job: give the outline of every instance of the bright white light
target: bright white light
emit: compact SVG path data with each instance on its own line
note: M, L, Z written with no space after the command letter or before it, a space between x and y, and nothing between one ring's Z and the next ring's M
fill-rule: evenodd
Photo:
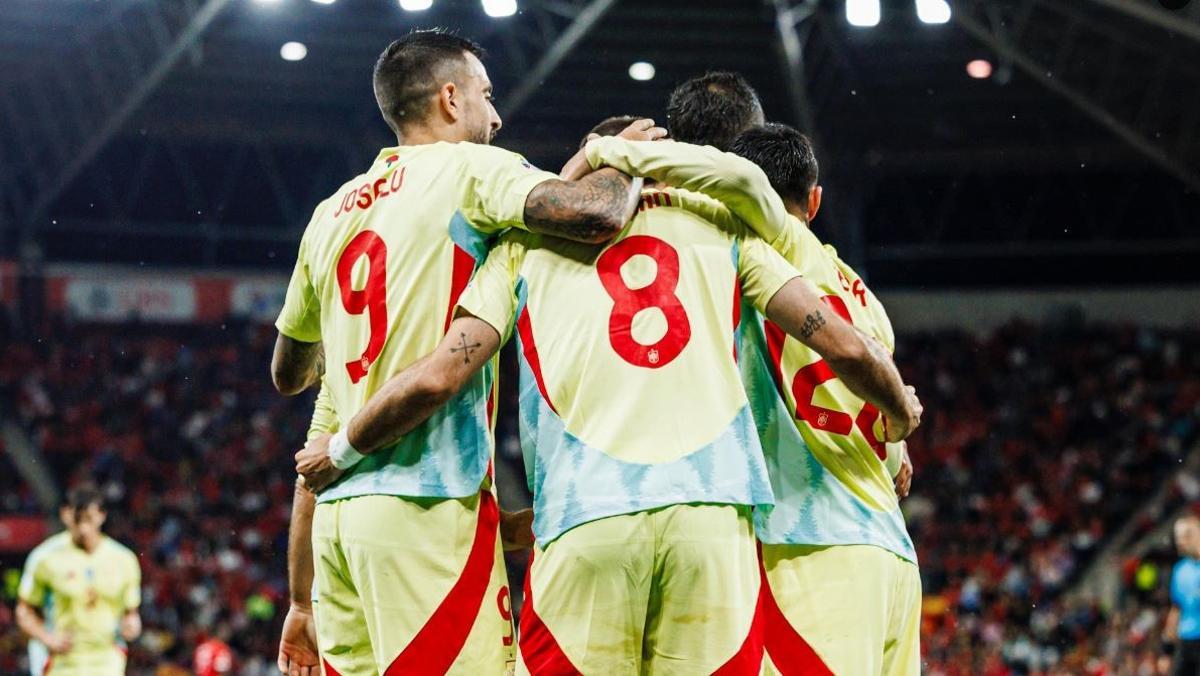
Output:
M966 70L969 76L976 79L986 79L992 74L993 68L992 64L988 61L983 59L977 59L969 62L966 66Z
M314 0L312 1L321 4L331 4L335 2L335 0Z
M926 24L944 24L950 21L951 15L951 9L946 0L916 0L916 9L919 20Z
M876 26L880 21L881 15L880 0L847 0L846 5L846 19L851 25L859 27L871 27Z
M513 16L517 11L517 0L482 0L482 5L485 12L489 17L498 18Z
M283 44L280 50L280 55L284 60L291 61L299 61L305 58L307 54L307 48L303 43L292 41Z
M399 0L399 3L402 9L409 11L421 11L429 9L432 5L432 0Z
M280 1L278 0L256 0L257 3L267 5L272 4L276 4Z
M642 81L647 81L653 79L656 73L655 67L651 63L639 61L630 65L628 73L630 77L635 80Z

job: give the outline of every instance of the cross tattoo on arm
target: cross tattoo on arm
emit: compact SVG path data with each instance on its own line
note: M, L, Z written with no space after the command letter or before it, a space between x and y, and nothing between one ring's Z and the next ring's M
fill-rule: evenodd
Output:
M460 332L460 346L450 348L451 353L463 352L463 363L466 364L470 362L469 354L482 346L480 343L476 342L472 344L467 343L465 332Z

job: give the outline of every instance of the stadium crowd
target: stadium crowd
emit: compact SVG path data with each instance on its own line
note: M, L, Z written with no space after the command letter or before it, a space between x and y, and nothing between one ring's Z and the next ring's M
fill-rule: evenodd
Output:
M1105 541L1196 445L1200 424L1200 335L1129 328L1011 324L983 337L952 331L902 337L897 357L926 404L926 420L909 444L918 472L905 508L919 553L925 593L924 663L929 674L1157 673L1161 622L1166 610L1165 571L1150 588L1132 587L1116 611L1058 598ZM131 648L131 673L168 673L190 666L196 644L215 634L231 643L242 673L270 673L286 601L285 552L292 487L292 454L302 444L313 397L281 398L272 389L267 372L273 329L261 326L82 326L59 322L36 333L54 341L22 337L0 321L0 404L41 449L61 486L87 476L100 483L110 503L109 533L139 552L143 574L145 635ZM503 491L519 492L521 467L512 417L515 396L510 369L498 429ZM31 493L8 467L0 468L5 513L37 511ZM24 651L1 649L0 672L15 673ZM0 614L0 646L16 647L22 639Z

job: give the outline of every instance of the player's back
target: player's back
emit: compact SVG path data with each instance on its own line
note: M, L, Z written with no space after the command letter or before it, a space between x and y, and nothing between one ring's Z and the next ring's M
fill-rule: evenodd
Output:
M74 545L68 533L63 532L48 539L30 553L21 582L19 598L39 608L54 631L70 633L73 645L70 655L85 658L89 653L114 651L119 620L126 610L137 607L140 600L140 573L136 556L127 548L109 537L103 537L96 549L89 553Z
M301 341L322 342L326 361L325 388L343 427L385 381L435 347L447 328L455 302L488 249L490 235L521 223L524 200L531 187L553 176L527 166L519 156L500 149L472 144L434 144L385 148L368 171L348 183L317 208L302 240L298 261L278 325L283 334ZM487 409L493 386L494 364L487 367L453 402L392 448L371 455L319 498L324 501L375 493L422 496L461 497L476 492L490 458L491 438Z
M721 205L697 194L671 189L645 192L638 214L614 241L600 248L522 233L511 233L496 252L507 259L515 286L514 310L521 368L521 429L535 506L535 532L542 543L585 521L690 501L768 506L771 500L759 446L735 361L735 336L740 314L741 281L761 305L796 274L777 257L779 267L758 264L763 252L775 256L761 240L744 238L742 227ZM480 316L479 304L465 303L466 309Z
M879 410L848 390L816 352L789 336L769 321L756 317L746 324L746 358L740 362L758 423L775 442L765 446L778 504L773 513L755 518L759 537L766 543L843 544L876 544L915 561L915 553L901 516L892 478L898 450L883 442L883 420ZM784 255L816 286L828 308L889 349L894 351L894 332L884 308L855 271L838 257L834 247L823 244L807 226L792 218L793 242Z

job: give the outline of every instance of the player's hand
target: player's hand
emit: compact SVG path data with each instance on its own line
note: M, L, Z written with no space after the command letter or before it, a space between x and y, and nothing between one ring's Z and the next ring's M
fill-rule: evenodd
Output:
M647 118L637 120L626 127L623 131L618 134L618 137L635 141L654 141L666 138L668 131L664 128L656 126L653 120ZM591 134L587 139L591 141Z
M902 499L909 495L914 471L912 462L908 452L906 442L900 442L900 451L902 455L900 468L894 480L895 491L898 497Z
M923 412L923 406L918 398L914 386L905 386L907 416L902 418L885 418L885 440L889 442L896 442L903 441L916 430L920 423Z
M321 676L320 658L317 643L315 622L310 608L302 608L293 604L289 609L283 624L277 661L277 666L281 672L290 676Z
M142 624L140 616L136 611L132 611L125 614L121 619L119 627L121 637L127 642L131 642L138 638L142 632Z
M533 509L525 509L514 512L500 511L500 532L504 551L511 551L531 548L534 543L534 537L532 529Z
M328 447L332 434L324 434L309 441L304 448L295 455L296 471L304 480L306 486L314 493L319 493L339 478L345 472L334 467L328 453Z
M73 645L73 641L72 636L68 633L53 632L48 635L44 642L51 654L63 654L69 652Z

